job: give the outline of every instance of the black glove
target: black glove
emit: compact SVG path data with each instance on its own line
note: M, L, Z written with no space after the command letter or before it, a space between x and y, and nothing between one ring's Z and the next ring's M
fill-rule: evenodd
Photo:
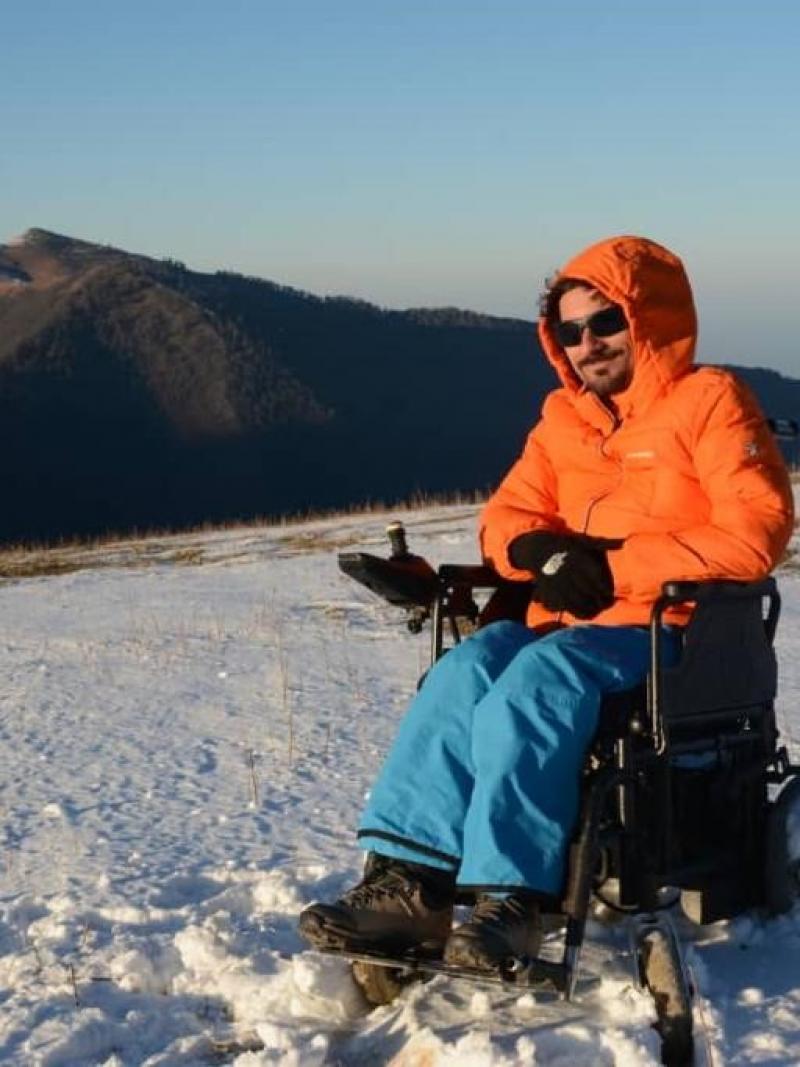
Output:
M624 542L620 539L600 538L582 534L565 534L542 531L535 531L518 536L509 546L508 557L513 566L533 572L536 579L533 597L551 611L567 611L579 619L590 619L614 603L613 579L606 555L608 549L620 547Z

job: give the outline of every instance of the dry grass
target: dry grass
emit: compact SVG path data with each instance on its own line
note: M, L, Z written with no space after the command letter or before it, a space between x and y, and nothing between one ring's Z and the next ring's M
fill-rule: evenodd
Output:
M321 530L317 531L304 531L284 535L276 539L276 544L289 551L298 553L345 548L364 539L356 533L349 534L333 531Z
M460 504L475 505L484 500L484 494L462 494L416 495L409 500L393 503L376 501L355 505L351 508L311 511L276 517L260 517L245 521L234 521L218 524L208 523L182 530L133 531L128 534L111 533L95 538L60 542L56 544L23 544L0 547L0 583L28 578L65 574L87 569L108 568L143 568L161 564L184 565L202 564L209 556L203 545L187 545L186 540L227 533L286 528L287 532L275 539L275 543L291 553L341 549L359 541L358 534L339 530L295 530L290 528L316 521L410 512L426 507Z
M92 548L66 545L58 548L34 548L28 549L17 547L0 551L0 581L16 581L25 578L66 574L82 570L112 567L146 567L156 564L191 565L203 562L205 554L202 548L193 546L170 546L127 543L124 551L106 555L107 550L100 546Z
M68 573L82 569L82 565L78 562L65 559L52 557L45 560L41 553L34 551L28 554L8 553L0 553L0 578L12 580L39 576L43 574L51 575Z

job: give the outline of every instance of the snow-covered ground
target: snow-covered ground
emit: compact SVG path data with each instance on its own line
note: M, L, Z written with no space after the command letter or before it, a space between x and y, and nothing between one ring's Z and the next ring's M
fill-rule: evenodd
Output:
M352 833L361 804L427 657L427 635L408 636L399 614L338 573L335 553L347 545L383 553L385 516L354 516L289 527L241 530L97 550L74 572L0 584L0 1063L42 1067L212 1064L261 1065L388 1064L398 1067L619 1064L634 1067L659 1063L651 1000L635 988L624 931L592 923L586 954L590 982L579 1000L567 1006L441 979L410 989L396 1005L367 1014L344 963L304 951L295 931L296 915L308 901L333 896L357 877L361 860ZM800 914L771 921L754 915L689 933L688 959L699 990L695 1023L701 1035L698 1064L800 1064ZM435 562L474 561L475 508L452 506L405 514L411 547ZM782 578L780 722L787 741L800 730L800 579L789 571Z

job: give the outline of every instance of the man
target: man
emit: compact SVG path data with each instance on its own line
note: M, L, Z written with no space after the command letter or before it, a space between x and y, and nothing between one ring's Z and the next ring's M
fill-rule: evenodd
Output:
M645 239L619 236L592 246L569 262L543 295L539 332L543 349L563 384L550 395L520 457L482 512L480 533L483 555L505 578L537 581L527 623L495 622L452 650L433 667L404 719L360 822L359 839L370 852L363 880L334 904L312 904L300 917L300 933L316 947L442 953L449 963L488 969L510 956L536 954L540 939L539 909L556 903L563 888L567 847L577 818L580 771L594 732L603 694L637 685L648 673L648 618L664 580L760 579L779 561L793 526L792 496L784 464L752 396L729 372L693 366L696 320L691 291L681 263L670 251ZM477 903L468 921L451 931L455 887L477 891ZM676 608L669 617L673 656L679 653L678 628L687 616Z

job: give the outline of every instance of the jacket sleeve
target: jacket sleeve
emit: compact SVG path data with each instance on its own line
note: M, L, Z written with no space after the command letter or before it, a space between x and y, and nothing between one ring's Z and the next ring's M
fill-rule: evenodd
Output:
M639 601L655 599L665 581L676 579L694 580L711 579L757 580L767 575L780 560L792 533L794 515L792 491L785 464L756 401L745 386L728 373L714 372L715 388L709 389L694 418L689 438L699 486L709 501L708 521L673 532L637 533L630 535L620 549L608 553L617 596Z
M504 577L514 580L530 580L530 572L513 567L508 558L508 545L521 534L540 529L563 531L567 528L557 511L557 485L555 472L542 441L542 422L530 432L523 452L484 507L480 515L479 534L482 558Z

